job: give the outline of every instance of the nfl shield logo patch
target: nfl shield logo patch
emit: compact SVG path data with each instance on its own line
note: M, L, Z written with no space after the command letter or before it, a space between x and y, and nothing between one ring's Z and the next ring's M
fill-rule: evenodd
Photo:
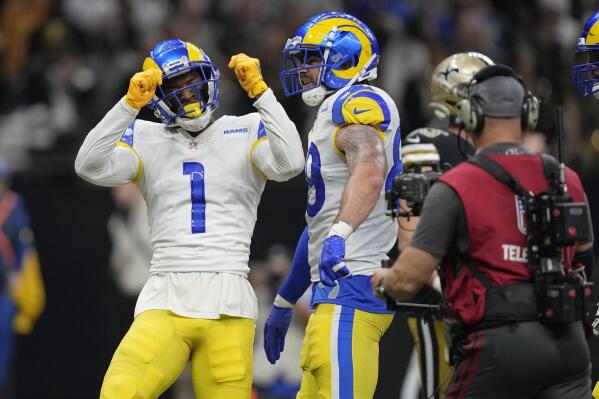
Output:
M518 229L523 235L527 235L527 227L525 209L525 200L517 195L514 195L515 199L517 218L517 225Z
M192 152L195 152L197 149L197 143L193 142L190 142L188 146L188 150Z

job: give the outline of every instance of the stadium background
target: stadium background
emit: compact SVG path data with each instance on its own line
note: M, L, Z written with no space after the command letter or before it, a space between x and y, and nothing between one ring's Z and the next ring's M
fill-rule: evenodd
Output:
M552 152L555 105L564 104L566 115L566 153L568 164L581 174L595 219L595 236L599 238L599 172L599 102L591 98L580 98L574 90L569 71L574 58L572 49L586 19L599 5L587 0L543 0L523 2L516 0L468 0L450 1L416 0L329 1L305 0L3 0L1 6L0 39L1 86L0 105L0 155L8 159L15 172L13 186L26 200L32 219L47 292L47 307L31 336L19 337L11 381L11 398L96 398L104 371L131 317L130 303L120 297L107 263L112 245L105 225L115 206L108 190L92 186L75 177L73 169L74 156L86 133L125 92L131 75L137 70L152 45L165 38L178 37L202 46L221 70L219 115L251 113L251 103L226 66L229 56L242 51L261 60L263 74L305 138L314 113L297 98L285 99L278 78L285 40L310 16L320 11L347 11L367 23L378 37L382 56L377 85L383 87L398 103L403 134L430 122L427 81L434 65L453 52L469 50L482 52L496 61L512 65L543 103L539 132L546 134ZM275 242L292 247L304 224L305 186L302 175L285 184L268 184L261 203L252 246L252 259L258 264ZM397 398L412 344L401 316L385 337L377 398ZM590 341L595 360L599 365L599 342ZM595 367L594 380L599 379L599 367ZM153 118L147 111L142 117Z

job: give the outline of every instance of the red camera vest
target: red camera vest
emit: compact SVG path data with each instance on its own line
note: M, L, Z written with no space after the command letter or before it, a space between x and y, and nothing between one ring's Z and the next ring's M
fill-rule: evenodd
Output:
M503 286L530 280L527 263L526 234L524 211L514 191L481 168L468 162L463 162L443 175L440 180L449 185L458 195L463 205L468 233L468 255L470 263L487 276L493 285ZM472 326L481 320L484 310L486 289L478 279L474 278L468 268L456 264L455 254L450 254L443 260L444 278L444 295L449 307L449 315L460 319L467 325ZM536 195L548 189L548 183L543 171L543 163L540 154L521 154L515 155L493 154L487 156L502 166L515 178L519 181L523 188ZM569 194L575 202L584 202L584 192L579 177L571 169L566 168L566 180ZM577 245L565 248L565 267L569 268Z

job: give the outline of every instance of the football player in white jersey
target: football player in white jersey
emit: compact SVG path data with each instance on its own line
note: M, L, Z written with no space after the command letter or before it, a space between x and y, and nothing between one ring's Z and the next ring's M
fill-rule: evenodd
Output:
M300 240L291 272L281 287L265 326L265 350L270 361L275 363L283 349L285 333L292 306L312 281L312 301L315 311L308 323L301 358L303 372L302 385L296 398L372 398L377 384L379 340L392 321L393 312L386 309L386 303L373 295L369 286L373 271L378 269L396 240L397 230L392 219L385 215L384 188L390 186L394 176L401 171L399 113L393 101L383 90L365 83L376 77L379 54L378 42L366 25L351 15L335 12L317 14L303 25L287 43L284 49L285 64L281 76L287 96L301 93L304 101L311 106L319 106L317 117L310 132L306 168L309 189L306 216L308 227ZM311 279L306 278L309 263Z
M189 359L195 394L200 398L246 399L250 397L252 374L252 347L257 304L253 290L247 280L249 251L259 201L267 179L285 181L300 173L304 165L303 152L297 129L262 78L259 61L244 54L233 55L229 64L242 86L255 101L253 105L258 112L238 117L224 116L215 120L212 115L218 104L219 71L204 52L193 44L179 40L167 40L156 45L144 61L143 70L133 76L127 93L88 134L77 156L74 168L83 179L100 186L113 186L136 182L147 203L153 254L150 267L151 276L141 292L136 306L134 322L117 349L102 384L101 398L156 398L175 381ZM163 123L155 123L136 119L139 110L148 104Z

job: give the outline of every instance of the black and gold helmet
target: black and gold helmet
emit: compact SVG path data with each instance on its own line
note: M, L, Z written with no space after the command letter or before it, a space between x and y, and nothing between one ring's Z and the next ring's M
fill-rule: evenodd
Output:
M431 77L431 88L432 100L428 105L433 108L436 116L446 119L457 118L457 109L456 104L461 100L467 97L468 93L468 87L474 75L481 69L494 63L489 57L477 52L464 52L454 54L444 59L434 70Z

